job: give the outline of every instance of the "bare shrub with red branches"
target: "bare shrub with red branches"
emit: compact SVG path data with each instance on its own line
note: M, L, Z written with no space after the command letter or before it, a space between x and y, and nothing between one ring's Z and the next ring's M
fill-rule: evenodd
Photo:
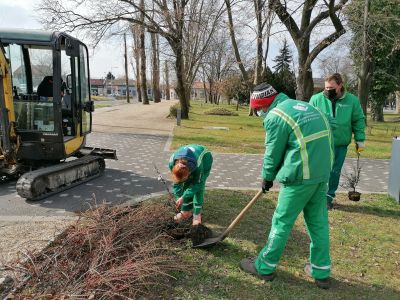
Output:
M79 220L57 237L55 241L39 253L30 253L8 268L13 272L15 294L23 297L78 298L82 297L96 299L134 298L145 295L153 285L163 284L161 279L171 277L171 271L182 269L182 264L171 250L171 236L165 231L172 219L170 209L159 203L154 203L131 207L111 207L103 205L80 214Z

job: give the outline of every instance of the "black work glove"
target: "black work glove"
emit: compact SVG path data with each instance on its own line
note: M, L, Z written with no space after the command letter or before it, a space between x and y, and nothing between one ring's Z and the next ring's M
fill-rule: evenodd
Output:
M268 181L265 179L263 179L262 184L262 189L263 193L267 193L265 192L270 190L269 189L273 186L273 181Z

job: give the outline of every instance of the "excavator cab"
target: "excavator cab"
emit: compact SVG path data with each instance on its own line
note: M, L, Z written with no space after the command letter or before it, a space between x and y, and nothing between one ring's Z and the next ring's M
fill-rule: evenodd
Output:
M91 132L93 104L90 93L89 67L87 47L80 41L66 34L49 32L32 32L11 30L13 31L0 31L0 41L4 48L10 67L16 129L22 142L19 151L19 156L22 160L33 161L57 161L68 157L81 149L85 142L85 135Z
M62 177L67 164L63 162L63 168L58 165L69 157L81 158L85 156L95 157L99 166L92 168L93 172L104 167L104 163L100 159L108 158L116 159L115 150L86 147L86 135L92 131L92 113L94 109L94 105L91 99L88 51L87 46L77 39L65 33L31 30L8 30L0 29L0 49L4 60L0 77L0 95L1 139L0 158L15 162L14 167L3 162L3 169L0 161L0 174L21 173L46 167L53 166ZM17 190L20 195L28 199L42 197L48 193L53 193L61 189L50 186L39 192L27 193L21 192L21 184L17 184ZM75 162L74 171L80 172L79 162ZM63 181L63 187L69 187L68 178ZM48 177L42 175L42 181L50 181ZM81 180L74 179L74 185ZM25 186L22 190L27 189L27 184L25 180Z

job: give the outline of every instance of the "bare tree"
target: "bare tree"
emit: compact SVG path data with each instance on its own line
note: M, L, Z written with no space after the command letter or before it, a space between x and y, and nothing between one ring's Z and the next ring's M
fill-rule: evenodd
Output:
M202 69L203 85L207 102L208 99L212 103L218 104L221 96L221 90L224 80L233 69L236 64L230 43L228 34L221 27L215 34L212 40L212 44L202 60Z
M129 88L129 84L128 67L127 49L126 38L126 33L124 33L124 66L125 72L126 90L126 95L127 103L130 103L130 98L129 94L130 94Z
M141 64L140 65L140 78L141 86L142 102L144 105L148 105L149 101L147 91L147 86L146 63L145 40L145 33L146 29L144 21L145 19L145 5L144 0L140 0L140 11L139 15L140 15L139 21L140 19L139 26L139 47Z
M96 43L102 39L116 24L123 22L139 24L147 28L148 32L156 32L167 40L174 54L175 60L175 70L177 78L176 91L179 97L182 111L182 118L188 118L190 89L201 58L208 46L212 35L223 11L223 5L219 4L221 0L185 0L175 1L157 0L149 1L154 8L150 11L144 8L143 4L144 0L117 0L113 1L91 0L42 0L37 11L42 16L41 21L49 28L68 31L81 30L86 30ZM189 55L186 51L194 51Z
M160 83L160 65L159 52L159 48L158 35L155 33L151 33L152 55L152 63L153 71L152 82L153 92L154 102L157 103L161 102Z
M323 79L324 78L329 75L335 73L340 73L343 78L347 88L350 86L353 88L357 85L357 72L349 51L345 50L351 42L347 36L342 36L335 44L331 45L330 50L325 53L321 53L316 59L317 64L318 68L322 74Z
M362 60L361 67L359 72L358 89L358 94L364 114L367 115L368 95L369 89L370 91L372 72L373 74L373 64L371 52L368 39L368 28L367 23L370 6L370 0L365 0L364 5L363 23L363 27L362 32L363 32L362 45Z
M135 70L136 80L136 84L137 96L138 102L142 102L141 86L140 81L140 53L139 32L139 27L137 24L133 24L130 26L133 39L133 50L135 61L135 66L133 69Z
M235 3L233 0L225 0L226 10L227 8L228 26L232 45L235 57L244 82L247 86L249 91L253 90L254 85L258 85L263 79L264 70L266 69L266 57L268 53L269 37L271 31L273 16L265 6L266 1L258 0L252 0L256 22L255 35L256 33L256 55L253 79L249 74L249 70L244 66L241 54L239 48L235 30L235 25L233 21L233 12L232 8ZM264 58L263 47L263 41L266 39L268 42ZM253 115L253 112L250 108L249 115Z
M254 4L255 14L257 22L256 23L256 46L257 44L256 51L257 55L256 56L256 62L254 76L254 85L259 85L262 81L263 59L263 26L262 11L265 1L263 0L253 0Z
M298 70L297 83L296 98L308 101L313 92L313 81L311 65L314 60L318 55L322 51L344 34L345 30L338 14L349 0L339 0L336 5L336 0L324 0L322 6L318 6L320 12L313 17L313 11L317 6L319 0L305 0L299 7L297 1L275 0L269 0L269 7L275 12L290 34L297 49L298 55ZM317 26L323 24L322 22L329 18L335 30L333 33L328 34L319 41L311 51L311 35ZM300 9L302 5L302 11L300 21L300 25L297 24L294 15Z
M165 92L166 100L170 100L170 91L169 74L169 70L168 61L166 60L164 64L164 68L165 86Z

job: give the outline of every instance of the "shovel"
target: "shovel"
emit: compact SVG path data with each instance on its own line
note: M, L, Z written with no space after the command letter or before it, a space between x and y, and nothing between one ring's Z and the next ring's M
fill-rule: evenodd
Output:
M212 246L217 243L224 240L232 230L241 220L245 214L254 204L260 197L263 193L261 189L253 198L243 209L239 214L222 234L216 237L213 237L205 239L202 243L194 246L191 248L206 248Z

